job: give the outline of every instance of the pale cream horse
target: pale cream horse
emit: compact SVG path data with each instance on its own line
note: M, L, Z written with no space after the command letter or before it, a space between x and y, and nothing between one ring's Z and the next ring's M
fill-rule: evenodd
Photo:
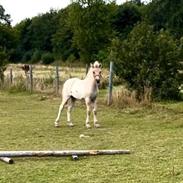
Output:
M86 104L87 109L86 122L86 127L89 128L91 127L89 123L90 119L89 121L91 111L93 111L94 125L94 127L100 127L100 126L97 121L97 105L96 101L98 90L98 86L100 82L101 76L101 64L97 61L95 61L94 64L91 64L88 72L86 76L83 80L77 78L73 78L69 79L64 83L62 93L62 100L61 104L59 108L58 115L55 121L55 127L59 127L59 119L62 111L66 103L68 108L67 111L67 121L69 126L73 126L73 124L71 121L71 111L73 107L74 103L76 99L84 99Z

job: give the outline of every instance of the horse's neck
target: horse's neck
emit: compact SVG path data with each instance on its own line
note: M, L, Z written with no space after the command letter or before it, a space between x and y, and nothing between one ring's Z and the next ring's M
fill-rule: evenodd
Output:
M90 68L84 80L87 84L87 85L93 87L91 88L96 88L97 86L95 80L93 76L92 69Z
M88 72L84 80L91 81L89 82L94 81L95 81L93 75L92 74L92 70L91 67L88 71Z

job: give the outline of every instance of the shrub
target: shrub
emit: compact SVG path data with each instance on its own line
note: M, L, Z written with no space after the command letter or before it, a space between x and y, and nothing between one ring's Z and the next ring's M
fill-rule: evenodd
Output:
M48 53L43 54L41 60L42 58L42 63L46 65L50 64L54 61L54 57L53 54L48 52Z
M31 60L32 63L36 63L40 61L41 59L41 51L37 50L33 53Z
M6 51L0 50L0 86L3 84L4 80L4 72L6 69L6 64L7 54L4 52Z
M9 91L10 93L23 92L27 91L26 81L24 77L23 79L23 76L19 76L15 78L14 81L13 85L11 87L10 85Z
M27 62L31 60L32 55L32 51L29 51L25 52L22 58L22 62Z
M134 28L127 39L123 41L117 40L113 41L110 55L111 59L115 61L115 71L117 75L124 79L127 83L129 88L136 90L138 99L140 100L140 96L143 96L145 92L145 88L152 89L152 97L160 99L177 99L179 96L179 87L181 83L179 72L180 66L179 62L180 58L179 50L175 40L171 37L169 33L163 30L158 33L155 33L152 26L148 25L145 23L141 23Z

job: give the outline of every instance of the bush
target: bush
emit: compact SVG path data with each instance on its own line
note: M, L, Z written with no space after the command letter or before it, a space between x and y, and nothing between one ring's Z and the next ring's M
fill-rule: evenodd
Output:
M140 101L140 96L143 96L146 88L152 89L152 97L160 99L177 99L179 96L179 87L181 83L179 74L180 64L180 59L179 49L177 45L175 40L171 37L169 33L165 31L160 31L159 33L155 33L152 26L148 25L145 23L141 23L134 28L127 39L124 41L114 40L112 44L110 59L115 61L115 71L117 75L124 79L127 83L129 88L136 90L137 96Z
M35 51L34 52L32 56L31 61L32 63L36 63L40 61L41 59L41 51L37 50Z
M26 62L31 61L32 53L32 51L29 51L25 52L25 53L22 58L22 62Z
M54 63L54 57L52 53L45 53L44 55L43 53L41 60L42 58L42 63L46 65L51 64L53 61Z
M7 54L4 52L6 51L0 50L0 86L3 84L4 80L4 72L6 69L6 64Z

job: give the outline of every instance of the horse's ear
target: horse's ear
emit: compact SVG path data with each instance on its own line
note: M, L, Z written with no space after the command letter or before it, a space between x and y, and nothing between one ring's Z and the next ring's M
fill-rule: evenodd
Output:
M93 68L94 68L94 66L91 62L90 64L90 67Z
M99 67L100 68L102 68L102 64L100 62Z

